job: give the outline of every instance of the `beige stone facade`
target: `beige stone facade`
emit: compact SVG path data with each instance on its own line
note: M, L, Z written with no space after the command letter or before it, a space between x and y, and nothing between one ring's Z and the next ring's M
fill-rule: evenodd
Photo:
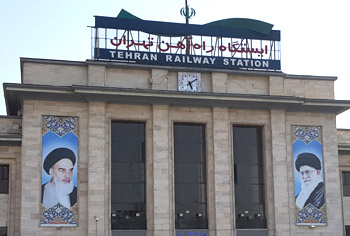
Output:
M146 123L146 176L147 236L166 236L175 235L174 193L173 124L177 122L204 124L206 129L207 185L209 228L210 236L236 236L235 216L235 198L232 141L232 125L251 125L263 127L265 193L268 236L345 235L344 225L350 224L350 198L342 197L341 171L350 171L350 132L336 129L336 115L350 108L350 101L334 101L334 77L303 76L289 75L277 72L232 71L145 66L96 61L76 62L21 58L22 83L4 85L9 117L0 117L0 134L2 138L0 149L0 163L10 164L10 194L0 194L0 217L0 226L8 227L8 235L111 235L111 163L111 121L138 121ZM78 178L79 188L78 197L79 221L77 227L40 227L42 132L42 115L79 117L79 153ZM314 228L296 225L291 125L316 125L322 127L325 183L328 220L327 225ZM178 91L177 74L180 70L201 73L202 93L186 93ZM18 124L19 129L13 130L14 124Z

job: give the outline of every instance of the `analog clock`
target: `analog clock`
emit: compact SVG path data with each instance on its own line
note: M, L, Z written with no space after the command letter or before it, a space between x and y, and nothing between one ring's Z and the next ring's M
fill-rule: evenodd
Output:
M183 72L179 72L178 75L178 89L179 91L196 92L200 92L201 90L201 74L199 73Z

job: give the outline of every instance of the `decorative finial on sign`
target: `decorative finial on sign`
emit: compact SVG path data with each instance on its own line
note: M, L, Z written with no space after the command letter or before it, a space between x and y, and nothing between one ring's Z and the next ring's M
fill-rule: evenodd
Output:
M187 1L188 0L185 0L185 7L180 10L180 14L185 17L186 21L186 24L189 24L189 19L195 16L196 13L194 9L193 8L189 8ZM190 53L191 41L192 37L191 36L187 36L185 37L186 41L186 54L189 55Z
M186 21L186 24L189 24L189 19L195 16L196 12L193 8L189 8L188 3L187 5L187 0L185 0L185 7L180 10L180 14L185 17Z

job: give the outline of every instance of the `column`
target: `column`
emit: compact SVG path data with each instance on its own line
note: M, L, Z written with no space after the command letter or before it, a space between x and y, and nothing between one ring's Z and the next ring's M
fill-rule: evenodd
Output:
M108 225L108 219L105 218L105 210L108 209L109 203L105 201L105 194L109 194L105 186L105 176L108 166L106 161L108 156L105 152L106 139L105 138L107 133L106 127L105 108L105 103L99 102L89 102L88 133L88 235L94 236L99 235L108 235L105 229L105 224ZM98 221L96 221L96 217L98 217Z
M219 73L213 72L212 75L212 92L217 93L227 93L228 78L228 74L226 73Z
M105 66L95 65L88 65L88 80L87 82L89 86L105 86L106 74L106 68Z
M230 146L230 132L231 128L229 124L228 117L228 108L213 108L213 136L214 154L214 158L215 192L215 214L216 236L231 236L233 227L232 206L232 197L231 193L232 179L230 173L232 162L230 161L231 155ZM210 186L209 192L214 187Z
M284 110L271 110L271 121L272 163L272 168L269 169L274 172L273 173L274 204L276 235L281 236L286 235L290 235L289 205L288 171L287 153L286 138L286 124L285 119L286 119Z
M169 77L168 72L167 70L156 69L152 69L152 78L150 79L152 90L168 90L168 81Z
M153 124L152 128L153 132L153 188L154 200L153 204L154 206L153 212L154 216L153 218L154 222L153 226L154 236L166 236L173 235L172 210L172 182L170 181L172 176L171 165L171 161L169 155L169 109L168 105L153 105Z

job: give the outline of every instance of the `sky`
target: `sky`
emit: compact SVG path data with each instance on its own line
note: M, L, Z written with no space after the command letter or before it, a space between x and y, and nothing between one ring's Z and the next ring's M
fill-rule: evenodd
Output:
M94 15L116 17L122 8L144 20L184 23L185 19L180 14L180 10L185 4L185 0L42 0L0 0L0 83L20 83L20 57L81 61L91 59L91 30L89 26L94 26ZM335 84L335 98L341 100L350 100L350 72L349 67L350 46L348 41L350 37L350 17L347 0L325 0L252 0L246 1L224 0L187 0L190 7L195 9L196 15L190 20L190 24L203 24L218 20L229 18L248 18L263 21L274 25L273 30L281 30L281 64L282 72L289 74L324 76L334 76L338 78ZM337 128L350 128L350 110L337 116ZM6 115L6 111L2 86L1 88L0 105L0 115Z

